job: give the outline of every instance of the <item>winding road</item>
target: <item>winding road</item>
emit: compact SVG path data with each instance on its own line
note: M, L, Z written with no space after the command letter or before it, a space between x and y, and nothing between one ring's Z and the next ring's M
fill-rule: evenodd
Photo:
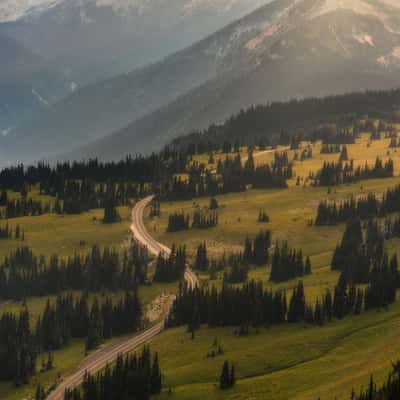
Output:
M86 357L75 372L67 377L48 395L47 400L63 400L65 390L79 386L82 382L86 372L93 375L102 369L107 365L115 361L119 354L125 354L144 344L164 330L164 320L157 323L148 329L136 335L131 338L122 340L105 346ZM130 228L135 240L148 249L150 253L156 256L161 253L165 256L169 255L171 250L167 247L153 239L147 231L143 221L144 211L151 201L153 200L154 196L148 196L136 204L132 211L132 223ZM198 279L191 269L187 266L184 276L184 278L188 285L193 288L198 285Z
M63 400L65 390L79 386L82 382L86 372L93 375L115 360L119 354L125 354L144 344L164 330L164 320L157 323L148 329L136 335L131 338L122 340L105 346L86 357L75 372L67 377L48 395L47 400ZM155 240L148 232L144 224L143 218L145 209L153 200L154 196L148 196L138 202L132 210L132 220L130 229L135 240L145 247L152 255L157 256L161 253L165 258L172 252L169 248ZM198 285L198 278L188 265L184 274L184 279L192 289ZM254 154L254 157L259 157L263 155L277 151L277 149L269 149ZM285 151L289 147L284 147L278 150ZM249 158L246 156L241 159L244 162Z

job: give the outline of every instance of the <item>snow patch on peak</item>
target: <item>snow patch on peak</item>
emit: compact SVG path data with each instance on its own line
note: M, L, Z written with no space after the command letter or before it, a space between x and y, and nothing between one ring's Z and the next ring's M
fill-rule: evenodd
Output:
M359 33L354 33L353 36L354 39L361 44L366 45L368 45L372 47L376 47L375 46L372 36L366 33L361 32Z
M0 22L8 22L15 21L23 17L27 16L36 12L40 12L47 9L54 7L66 0L2 0L0 3Z
M379 4L375 5L372 4L366 0L324 0L324 2L318 9L314 11L312 17L317 17L340 9L352 11L357 14L378 17L383 19L387 16L381 12ZM383 0L384 3L393 7L399 8L400 4L399 4L398 0Z

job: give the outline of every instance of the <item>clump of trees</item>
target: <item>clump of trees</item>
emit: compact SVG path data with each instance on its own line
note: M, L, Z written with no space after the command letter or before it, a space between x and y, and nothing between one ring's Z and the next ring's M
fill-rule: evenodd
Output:
M197 249L194 265L195 269L203 271L207 271L209 267L210 263L207 253L207 247L206 242L202 242L204 243L200 243Z
M217 212L211 211L213 212L203 212L199 210L196 210L193 215L192 222L192 228L197 229L206 229L214 227L218 225L218 216Z
M347 146L344 145L342 148L339 159L340 162L343 162L348 161L349 157L348 156Z
M270 280L276 282L280 282L311 274L311 263L309 257L304 258L301 250L290 249L287 242L283 242L281 243L277 242L272 256L271 267Z
M83 390L75 389L65 391L64 400L121 400L129 398L140 400L148 400L152 396L160 393L162 386L162 371L159 364L158 353L152 354L149 348L145 347L139 355L136 353L124 357L119 355L114 366L108 365L105 370L94 376L86 373L82 384Z
M219 204L216 198L214 197L213 196L210 200L209 209L211 210L215 210L219 208Z
M323 143L321 147L320 152L322 154L331 154L340 153L340 145L338 144L331 144Z
M158 198L154 198L151 203L150 206L150 211L149 216L152 218L157 217L161 215L161 206L160 202Z
M180 246L176 247L173 244L170 255L167 257L160 253L157 259L156 264L155 271L153 279L156 282L171 282L179 280L183 278L184 272L186 268L186 246Z
M384 248L384 237L376 221L369 221L366 228L365 238L359 220L355 220L348 223L341 242L336 248L333 255L331 265L331 269L341 271L341 281L347 282L352 284L359 283L368 284L364 294L365 300L365 308L385 307L392 303L396 300L396 291L400 286L400 278L398 270L398 265L397 256L393 255L390 260Z
M0 381L13 381L17 386L29 383L30 377L34 375L36 370L36 364L37 350L34 337L32 333L28 311L24 310L18 316L11 313L3 313L0 319Z
M219 380L220 388L221 390L225 390L234 387L236 382L235 367L232 363L231 366L228 361L225 361L222 367L222 369Z
M119 212L118 212L114 203L112 199L111 199L106 202L104 210L103 223L107 224L116 223L121 221L121 218Z
M86 294L75 300L72 294L63 295L59 295L54 304L47 302L44 312L39 318L36 325L35 335L37 342L37 348L41 351L47 351L61 348L67 345L71 338L86 338L86 349L89 350L96 348L104 339L108 339L114 336L133 332L139 329L141 325L141 310L140 301L136 289L126 293L124 298L115 305L110 297L106 297L100 302L96 297L90 306Z
M246 282L248 270L250 265L257 265L259 266L267 264L269 260L269 249L271 245L271 232L268 230L261 230L252 241L248 236L245 240L243 250L242 252L226 255L225 253L217 260L210 260L208 256L206 243L204 242L198 245L195 260L195 268L206 272L208 268L213 277L217 271L224 271L224 279L226 282L233 283Z
M167 232L174 232L186 230L190 230L190 227L194 229L206 229L214 227L218 225L218 214L216 211L212 211L196 210L191 217L183 212L176 212L173 214L169 215L168 221Z
M59 295L53 304L48 300L43 313L38 318L36 325L32 328L29 311L25 308L19 315L11 313L3 313L0 319L0 381L13 381L17 385L27 384L36 371L36 363L37 355L41 353L49 354L46 369L52 368L52 358L51 351L64 347L73 338L86 338L86 350L93 349L103 340L116 335L132 333L141 327L141 310L140 301L136 290L126 293L125 297L115 304L110 297L105 297L101 302L96 298L89 304L88 298L85 294L75 299L72 294Z
M372 168L367 164L363 167L354 167L353 161L346 163L341 162L337 163L324 162L322 169L318 171L314 180L316 186L334 186L339 184L352 183L366 179L373 179L393 177L394 169L393 161L390 159L384 164L380 158L377 158L373 167Z
M117 251L107 248L101 250L97 245L93 246L91 252L85 256L77 254L66 259L60 259L56 254L48 259L35 255L29 247L18 248L7 256L0 266L0 298L18 300L30 296L42 296L68 290L81 290L98 292L104 290L132 290L137 284L146 282L148 257L147 252L134 243L121 257Z
M174 214L170 214L168 218L167 232L176 232L184 230L188 230L190 225L190 216L186 214L182 211L183 212L175 212Z
M25 234L23 230L21 228L19 224L16 225L14 231L13 231L12 227L9 226L8 221L4 227L0 226L0 240L3 239L10 239L14 238L17 240L25 240Z
M315 222L316 225L334 225L338 223L345 222L351 219L358 218L363 220L378 217L383 217L390 213L392 213L400 211L400 186L395 187L387 190L380 199L371 193L364 197L354 198L353 197L347 200L344 200L338 203L334 201L331 202L325 201L320 202L317 212L317 216Z
M396 361L398 362L392 364L392 371L388 375L386 382L379 388L374 381L373 376L371 376L369 383L368 388L360 391L358 395L355 394L354 389L351 395L351 399L358 400L392 400L396 399L400 397L400 361Z
M265 211L261 210L259 212L258 218L258 222L266 223L270 222L270 219L268 215Z

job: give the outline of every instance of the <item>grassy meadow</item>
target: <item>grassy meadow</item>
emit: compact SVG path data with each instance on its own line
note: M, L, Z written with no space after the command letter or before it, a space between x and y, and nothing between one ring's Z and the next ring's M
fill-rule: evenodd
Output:
M356 390L367 385L371 373L379 382L386 376L391 362L400 358L400 301L386 310L368 312L318 327L288 324L252 330L248 336L238 337L232 328L201 328L192 340L185 327L169 329L151 341L151 350L158 351L165 384L160 399L200 399L206 395L209 399L257 399L285 400L348 399L352 388ZM253 237L262 229L271 229L273 240L287 240L291 247L301 248L311 259L313 273L303 278L308 302L313 302L328 288L332 289L337 282L339 274L330 270L331 255L344 230L344 224L320 228L313 224L319 202L324 199L340 200L372 192L378 194L400 183L400 149L388 149L389 138L371 142L364 134L355 144L347 146L349 157L357 165L372 164L379 155L384 161L390 156L394 160L395 178L366 180L351 185L341 185L331 190L311 186L307 176L321 168L324 161L337 161L340 154L320 154L321 143L312 145L313 159L294 162L295 177L289 181L288 189L256 190L217 196L219 222L217 227L203 230L195 229L174 233L166 233L168 216L179 210L192 215L197 208L208 208L210 198L161 203L161 216L153 218L146 216L145 223L151 235L166 245L185 244L191 261L198 245L205 240L211 258L227 253L241 251L246 236ZM64 215L47 214L42 216L15 218L8 222L13 229L18 223L25 234L25 241L12 239L0 240L0 259L21 245L31 247L36 255L67 257L75 253L87 253L94 244L122 249L129 234L130 208L120 207L121 222L107 225L102 223L103 210L94 210L78 215ZM68 374L85 358L84 341L73 340L67 348L54 352L54 369L43 373L39 372L27 386L17 388L11 383L0 383L0 399L15 400L31 398L38 382L47 386L53 384L58 376ZM169 284L155 284L139 287L139 293L144 309L161 293L176 293L177 282ZM222 364L226 359L236 364L238 381L235 388L222 392L218 389L217 384ZM297 280L277 284L269 282L269 265L250 269L249 279L260 280L267 286L291 291ZM53 301L56 296L26 299L33 325L43 310L48 298ZM22 302L0 302L0 314L8 311L17 312L26 305ZM255 162L259 165L273 160L273 153L262 153L259 157L255 150ZM211 282L208 274L199 274L200 281L221 286L221 274ZM224 354L214 357L207 357L215 342L222 346ZM389 253L399 252L400 240L396 239L386 243ZM269 223L258 223L259 210L265 211L271 219ZM207 164L209 155L195 156L193 160ZM227 155L219 153L213 155L215 167L219 159L224 159ZM117 292L111 294L115 302L125 294ZM33 191L32 197L53 201ZM244 158L248 149L242 148L241 154ZM294 158L294 151L288 151L289 158ZM296 185L297 176L301 176L300 185ZM98 293L99 298L110 293ZM38 356L38 371L42 360Z
M371 373L379 383L386 377L392 362L400 358L400 304L396 303L387 310L366 312L360 316L354 316L319 327L288 325L253 330L249 336L242 337L235 335L234 328L201 328L192 339L185 327L167 330L151 342L151 348L158 351L165 376L165 389L160 399L259 399L283 400L348 399L353 388L357 391L368 384ZM354 160L355 165L373 164L378 156L385 161L389 157L394 160L395 178L375 180L364 180L354 184L336 186L333 190L311 186L307 176L321 168L324 161L337 161L340 154L320 154L321 143L312 145L313 159L294 162L295 177L290 181L288 189L252 190L240 193L217 196L219 223L215 228L203 230L191 229L183 232L167 233L168 214L181 211L191 215L197 208L208 208L210 198L196 199L192 201L161 202L161 217L145 218L148 229L158 240L169 245L183 243L188 247L189 256L193 258L198 245L205 240L210 258L227 253L242 250L245 236L254 237L260 229L271 229L273 240L287 240L290 246L303 249L304 254L311 257L313 274L303 278L308 302L312 302L328 288L332 289L337 282L339 274L330 270L331 255L344 230L344 224L326 227L313 226L318 204L322 199L340 200L373 192L378 195L400 183L400 151L389 149L389 138L371 142L364 134L354 145L347 145L349 158ZM224 360L234 362L239 380L235 388L220 392L217 383ZM269 266L251 268L248 279L261 280L270 287L290 290L297 284L297 280L277 284L268 282ZM224 348L224 354L214 358L206 357L216 340ZM385 243L389 253L399 252L400 240L394 239ZM273 153L258 156L255 150L255 160L258 165L273 161ZM270 217L270 223L258 223L259 210L265 211ZM208 274L199 275L200 281L221 285L221 277L210 282ZM195 161L207 163L208 156L198 156ZM214 154L215 161L226 158L226 154ZM296 185L297 176L301 177L301 185ZM293 158L295 151L289 151L289 158Z

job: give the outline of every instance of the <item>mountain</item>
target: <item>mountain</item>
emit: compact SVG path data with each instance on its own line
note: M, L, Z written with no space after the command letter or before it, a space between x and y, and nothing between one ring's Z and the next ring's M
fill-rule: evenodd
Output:
M6 138L3 146L9 154L17 154L18 158L36 157L64 152L72 157L97 156L104 158L119 158L127 153L146 152L158 149L176 136L194 129L201 129L214 122L221 122L232 114L249 105L295 97L316 96L368 89L391 88L400 85L400 5L394 0L276 0L188 48L142 70L103 82L81 90L50 109L41 118ZM29 146L22 152L19 145L23 140ZM107 132L111 132L117 127L116 133L103 137ZM96 137L101 138L88 145L88 141ZM77 149L71 152L74 145Z
M264 4L265 0L36 0L1 0L0 5L0 31L12 37L34 52L48 59L50 63L64 72L79 86L127 72L163 58L168 55L194 43L219 28Z
M0 34L0 52L1 56L0 71L0 132L4 135L20 120L29 116L37 111L45 109L50 103L54 102L72 90L70 84L64 75L48 64L46 60L30 51L10 37Z

